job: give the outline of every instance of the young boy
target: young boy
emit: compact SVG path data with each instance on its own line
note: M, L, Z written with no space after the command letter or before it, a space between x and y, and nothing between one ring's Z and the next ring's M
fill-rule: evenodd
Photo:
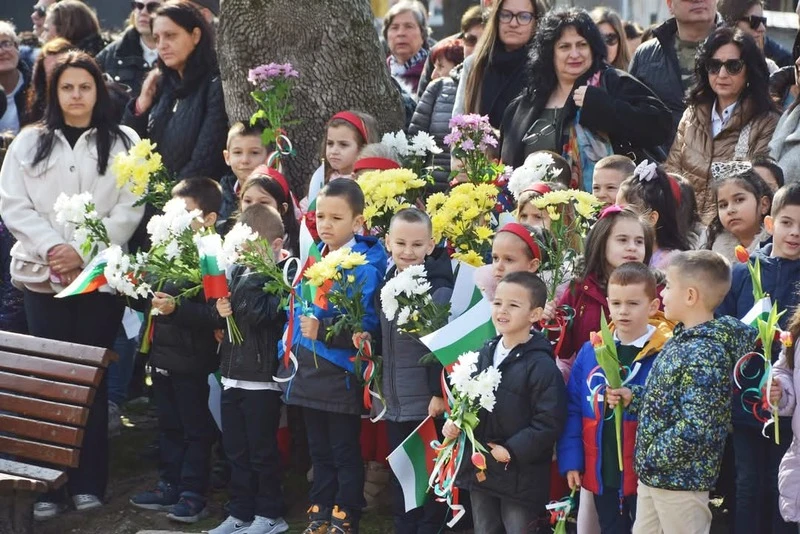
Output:
M768 156L756 156L751 161L753 169L765 182L774 193L780 188L784 186L785 182L784 172L774 159Z
M155 489L134 495L129 501L136 507L149 510L168 511L170 519L184 523L194 523L208 516L205 494L208 486L211 447L216 438L217 430L208 408L208 374L217 370L219 362L214 329L224 326L217 313L205 303L202 292L196 297L178 302L174 298L182 289L166 283L162 290L156 292L150 305L160 313L152 320L152 331L142 333L153 337L149 353L154 393L159 422L160 479ZM209 178L193 178L180 181L172 190L173 197L183 198L189 209L201 209L203 222L196 225L209 228L214 226L221 201L220 186Z
M479 414L480 422L475 431L475 438L490 449L492 456L486 459L487 469L479 478L474 467L466 457L456 481L458 487L470 490L475 533L503 532L514 533L528 532L549 500L551 463L554 444L561 433L566 419L566 396L563 378L555 363L550 342L531 327L541 319L546 299L546 285L533 273L520 271L506 275L498 284L492 304L492 320L499 336L487 342L479 353L478 372L493 367L501 373L500 385L495 394L496 403L492 412L481 410ZM442 428L445 437L456 438L461 430L449 419Z
M760 363L753 362L742 369L741 389L737 388L734 392L732 419L734 456L736 469L736 518L737 532L753 532L759 529L763 498L766 494L769 508L765 512L775 532L784 532L789 527L781 518L778 508L778 492L777 487L778 465L792 440L791 418L780 418L780 444L775 444L773 439L765 439L762 435L763 423L758 421L751 412L743 410L741 392L753 387L758 388L762 376L759 372L764 366ZM778 190L774 197L770 215L765 218L764 224L773 241L752 254L750 260L760 263L762 288L777 305L779 312L785 312L779 321L781 329L787 329L793 311L800 302L796 285L800 277L800 184L793 183ZM717 310L717 315L729 315L735 318L742 318L754 307L752 281L746 264L738 264L733 267L731 290ZM780 351L773 350L773 365L776 361ZM765 417L770 418L770 413L760 413ZM746 353L734 354L737 359Z
M266 162L268 155L267 149L261 142L261 127L245 125L241 122L237 122L229 129L226 148L223 153L226 164L230 167L232 172L223 176L220 181L223 193L222 205L220 209L220 221L227 220L238 208L238 193L251 173L260 165Z
M592 181L592 193L597 199L606 204L614 204L620 184L627 178L632 175L635 169L635 165L631 159L625 156L617 155L612 155L601 159L595 166Z
M712 515L708 507L709 494L718 476L731 413L731 373L735 359L751 349L756 331L732 317L714 318L714 311L730 288L730 266L725 258L711 250L679 252L671 260L666 272L666 286L662 293L665 317L679 324L653 364L642 395L622 396L624 403L632 402L628 409L639 415L635 452L635 470L639 478L636 517L633 534L650 534L654 532L709 532ZM615 390L612 395L623 395L622 390Z
M579 352L567 386L568 414L565 430L558 442L557 455L560 471L566 477L571 489L581 487L591 492L598 515L601 534L621 534L630 532L634 521L637 479L632 466L637 422L636 415L629 410L625 411L622 431L623 469L619 468L617 438L611 408L603 410L602 397L592 396L594 388L605 384L604 378L598 374L596 352L591 342L586 342ZM612 330L620 366L630 369L630 379L626 384L626 395L632 389L642 388L655 358L671 334L672 325L666 322L659 308L656 278L651 269L642 263L633 262L622 265L613 271L609 279L607 290Z
M289 527L282 517L285 512L285 505L281 484L280 457L278 449L277 434L280 416L280 388L273 378L278 366L277 349L286 315L281 303L282 296L263 291L268 278L236 264L230 274L230 297L216 300L216 308L222 318L233 315L242 334L242 344L231 344L225 336L222 344L220 369L223 389L221 404L224 449L231 465L229 517L208 534L231 534L246 530L247 534L276 534L287 531ZM257 204L247 208L239 218L239 222L248 225L270 249L261 251L266 255L270 253L280 267L290 254L282 249L284 229L280 214L274 208Z
M386 401L386 411L383 418L386 422L390 452L399 446L419 425L428 416L436 418L443 414L446 406L443 398L440 379L442 368L439 364L421 365L419 360L430 352L414 335L398 332L396 321L388 321L378 297L375 304L379 311L383 365L382 392ZM449 303L454 283L451 261L443 249L435 249L430 218L426 213L416 208L407 208L397 212L392 218L386 240L394 265L385 276L387 281L410 266L424 264L428 281L431 285L430 295L437 304ZM406 512L402 489L396 477L392 476L392 504L396 532L437 532L445 521L446 508L430 498L425 506ZM362 339L369 339L369 333L354 335L354 343L357 348Z
M356 352L352 343L353 332L345 332L326 341L328 329L341 314L332 305L325 309L312 305L308 315L303 313L303 306L298 303L295 307L294 327L290 339L279 345L279 360L290 350L297 360L297 366L278 363L278 377L288 381L281 383L284 402L303 408L314 479L310 491L309 523L305 534L344 533L357 532L360 512L364 505L364 466L362 462L359 439L363 394L353 363ZM375 294L386 271L387 258L384 248L375 237L359 235L363 224L364 195L356 182L349 180L333 180L318 193L316 209L317 228L322 241L320 248L322 256L345 247L365 255L368 263L352 269L357 282L361 287L361 301L365 312L362 332L376 333L378 329L378 317L374 304Z

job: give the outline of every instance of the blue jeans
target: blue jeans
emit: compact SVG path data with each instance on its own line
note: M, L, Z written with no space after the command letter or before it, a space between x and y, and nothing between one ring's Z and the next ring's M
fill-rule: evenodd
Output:
M744 426L735 426L733 434L736 474L736 508L734 526L734 534L748 534L756 532L763 534L776 534L793 533L797 530L795 525L783 521L778 508L778 467L792 440L792 432L781 427L780 445L775 445L773 440L762 436L760 428Z
M473 489L470 493L474 526L474 532L484 534L526 534L536 532L538 511L531 506L528 506Z
M124 328L120 326L115 339L113 349L119 356L118 361L111 362L108 368L108 400L120 407L128 398L128 389L133 371L137 346L137 338L129 339L126 334Z

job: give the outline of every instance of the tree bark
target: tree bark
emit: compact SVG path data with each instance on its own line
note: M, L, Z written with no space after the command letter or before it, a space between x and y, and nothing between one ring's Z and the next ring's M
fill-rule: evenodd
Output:
M402 129L404 117L399 95L391 82L373 21L369 0L225 0L222 4L218 30L218 53L228 116L231 121L247 121L256 108L249 94L253 88L247 81L248 69L270 62L291 63L301 75L293 90L294 111L289 118L299 122L288 128L288 133L298 156L284 160L284 172L300 197L305 195L307 182L320 163L320 148L326 122L335 112L351 109L367 112L376 118L382 132Z

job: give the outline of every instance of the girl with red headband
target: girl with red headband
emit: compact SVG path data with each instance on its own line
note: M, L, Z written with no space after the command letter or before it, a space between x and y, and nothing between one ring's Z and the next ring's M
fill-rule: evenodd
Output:
M299 255L298 244L299 225L298 221L300 214L299 206L291 190L285 177L276 169L267 165L261 165L253 171L242 188L240 194L240 212L244 211L250 206L256 204L267 205L273 207L281 214L286 234L284 238L284 248L294 255Z
M325 184L334 179L344 177L348 178L352 177L354 165L362 148L367 144L377 142L377 124L374 118L366 113L355 111L342 111L334 115L327 125L322 147L322 156L324 168Z

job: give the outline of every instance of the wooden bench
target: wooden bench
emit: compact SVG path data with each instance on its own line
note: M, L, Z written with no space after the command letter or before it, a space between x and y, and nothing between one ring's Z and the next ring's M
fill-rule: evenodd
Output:
M4 332L0 332L0 534L27 534L33 531L33 506L37 495L63 486L67 480L66 468L78 467L81 446L91 404L106 368L117 355L105 349Z

